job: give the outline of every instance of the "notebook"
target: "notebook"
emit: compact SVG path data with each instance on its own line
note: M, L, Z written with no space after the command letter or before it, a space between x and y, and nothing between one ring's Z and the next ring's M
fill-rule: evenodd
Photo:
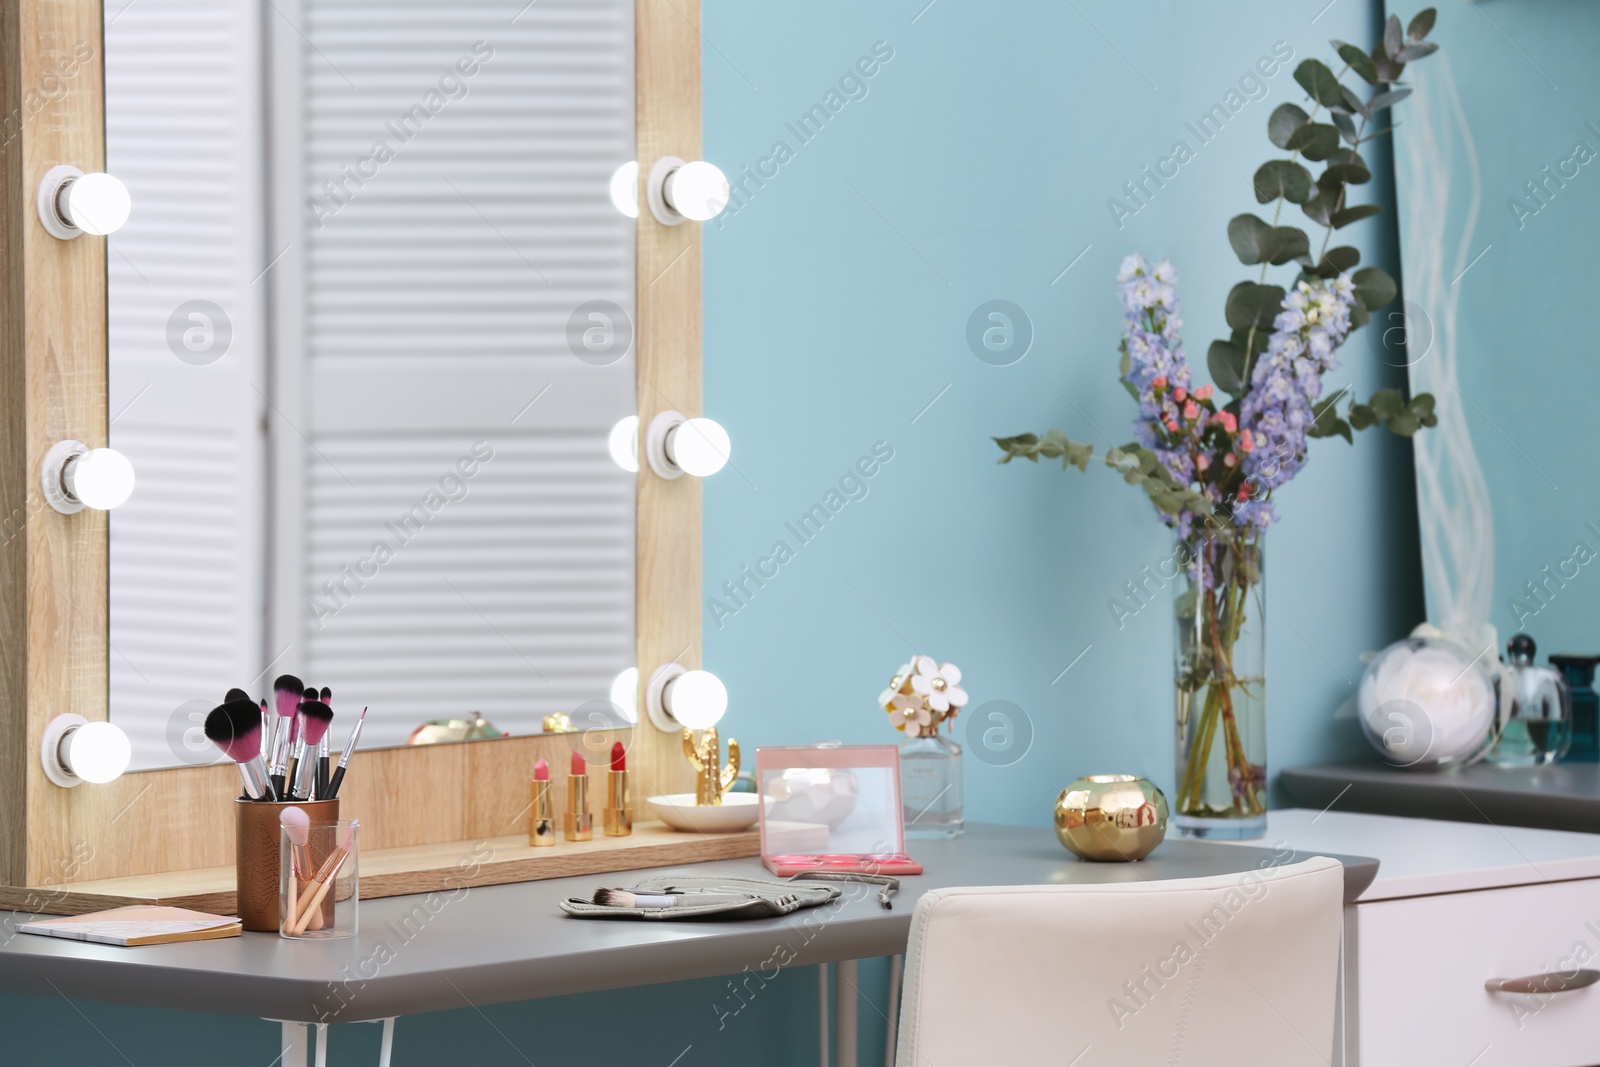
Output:
M20 932L126 947L193 941L239 936L242 927L237 917L226 917L174 907L150 906L129 906L89 914L32 921L17 926Z

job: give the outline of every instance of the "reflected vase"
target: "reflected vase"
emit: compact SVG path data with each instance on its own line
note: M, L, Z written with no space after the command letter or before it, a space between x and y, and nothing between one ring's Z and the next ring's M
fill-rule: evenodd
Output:
M1173 823L1184 836L1242 839L1264 837L1266 827L1265 595L1261 534L1255 531L1236 537L1217 536L1192 545L1179 543L1177 559L1185 563L1175 610L1176 799L1173 808Z

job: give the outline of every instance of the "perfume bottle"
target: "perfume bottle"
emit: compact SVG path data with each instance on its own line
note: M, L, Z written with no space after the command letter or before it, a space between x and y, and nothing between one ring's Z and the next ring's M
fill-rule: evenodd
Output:
M1562 759L1566 762L1600 762L1600 696L1593 687L1596 666L1600 663L1600 655L1583 655L1557 654L1549 656L1549 662L1563 673L1568 684L1573 722L1571 747Z
M1544 765L1562 757L1572 742L1572 711L1567 684L1559 671L1533 663L1536 642L1525 634L1516 634L1507 645L1508 660L1501 668L1498 735L1487 757L1492 762L1507 765Z

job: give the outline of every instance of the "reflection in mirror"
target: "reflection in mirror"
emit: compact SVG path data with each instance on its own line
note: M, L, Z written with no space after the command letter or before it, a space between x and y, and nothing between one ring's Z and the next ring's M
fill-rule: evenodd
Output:
M262 695L284 671L333 690L340 713L371 706L361 747L399 746L425 721L483 718L508 735L538 733L545 718L605 700L633 657L634 476L612 459L611 430L633 411L633 223L612 204L612 176L634 157L632 4L624 0L510 0L470 7L349 0L216 4L193 0L146 0L106 11L107 168L127 182L135 208L109 252L110 442L134 463L139 489L110 521L111 714L133 740L133 769L213 762L199 725L230 686Z
M1600 224L1600 126L1591 105L1600 89L1592 45L1600 33L1600 7L1534 0L1495 7L1494 22L1470 16L1441 19L1432 37L1442 45L1437 56L1406 70L1415 90L1406 122L1394 131L1405 301L1381 326L1389 360L1409 366L1412 390L1438 396L1440 425L1414 439L1429 618L1459 631L1475 631L1474 652L1504 654L1507 638L1519 630L1536 640L1540 664L1547 654L1600 654L1600 453L1593 445L1594 399L1600 391L1600 367L1571 332L1587 317L1572 302L1584 303Z

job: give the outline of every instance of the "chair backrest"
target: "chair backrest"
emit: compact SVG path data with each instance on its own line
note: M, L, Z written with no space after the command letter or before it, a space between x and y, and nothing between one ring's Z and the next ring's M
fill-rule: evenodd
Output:
M897 1067L1051 1064L1060 1067L1136 1064L1142 1067L1326 1067L1332 1057L1342 922L1343 874L1339 862L1321 857L1239 875L1112 884L954 888L929 892L916 904L907 954Z

